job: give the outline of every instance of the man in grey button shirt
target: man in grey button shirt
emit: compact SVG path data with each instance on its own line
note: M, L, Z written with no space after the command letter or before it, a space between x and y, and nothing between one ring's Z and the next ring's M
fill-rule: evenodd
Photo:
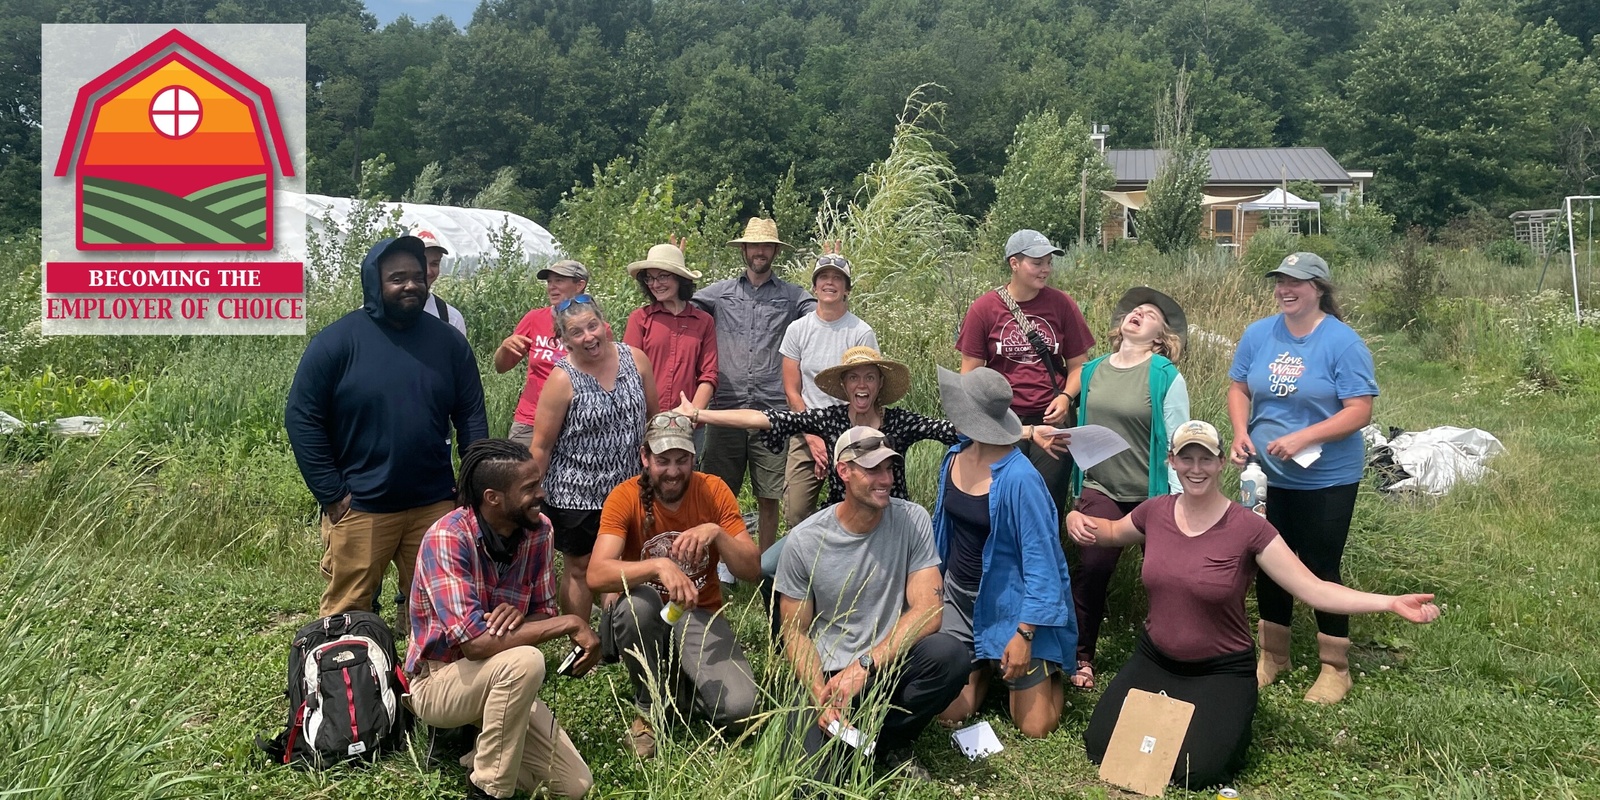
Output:
M728 244L740 247L747 267L743 276L713 283L697 292L691 300L712 315L715 321L718 349L718 385L708 408L715 410L740 409L763 410L788 408L782 382L782 359L778 349L788 325L816 308L816 300L804 289L779 278L771 272L779 248L788 246L779 239L776 222L758 217L749 220L744 235ZM737 496L743 485L747 467L758 508L758 541L763 552L776 541L780 500L784 489L785 454L771 450L761 442L759 432L707 425L699 470L721 478Z

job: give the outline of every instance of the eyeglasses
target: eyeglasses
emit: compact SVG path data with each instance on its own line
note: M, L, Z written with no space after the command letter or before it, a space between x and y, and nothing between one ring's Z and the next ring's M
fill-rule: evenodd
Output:
M555 312L564 312L574 304L594 304L596 300L590 295L585 293L564 300L558 303L555 308Z
M844 271L848 271L850 267L849 261L841 255L835 254L827 254L818 258L814 269L831 268L838 269Z
M648 284L667 283L675 276L671 273L663 271L647 271L642 274L642 280Z

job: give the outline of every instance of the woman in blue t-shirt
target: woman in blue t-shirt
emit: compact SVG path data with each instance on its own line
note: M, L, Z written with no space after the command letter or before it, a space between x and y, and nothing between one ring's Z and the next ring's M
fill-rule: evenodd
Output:
M1229 373L1228 411L1234 432L1230 458L1239 466L1255 458L1267 475L1266 518L1313 573L1323 580L1340 583L1340 566L1364 464L1364 444L1359 431L1370 422L1377 386L1372 355L1358 334L1343 321L1325 261L1313 253L1299 252L1288 255L1268 276L1275 278L1274 295L1281 313L1252 323L1241 337ZM1255 585L1260 614L1257 683L1264 687L1288 667L1293 597L1263 573ZM1316 615L1321 672L1304 699L1329 704L1341 701L1350 688L1348 616L1318 611Z

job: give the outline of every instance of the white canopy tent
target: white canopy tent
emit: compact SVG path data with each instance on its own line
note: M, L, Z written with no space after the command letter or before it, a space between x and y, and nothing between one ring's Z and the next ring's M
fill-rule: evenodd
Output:
M398 208L401 225L411 232L423 229L431 231L448 252L441 265L442 275L471 276L481 260L495 256L494 235L507 228L516 234L528 259L537 264L561 258L560 246L548 230L529 219L506 211L423 204L383 203L387 212ZM346 226L356 201L350 198L283 192L283 201L304 210L308 230L316 231L320 235L327 233L327 221L340 229Z
M1240 204L1239 209L1245 212L1265 212L1273 216L1287 216L1288 212L1309 211L1314 209L1317 213L1317 226L1319 233L1322 229L1321 220L1321 203L1317 201L1305 200L1282 188L1276 188L1257 199Z

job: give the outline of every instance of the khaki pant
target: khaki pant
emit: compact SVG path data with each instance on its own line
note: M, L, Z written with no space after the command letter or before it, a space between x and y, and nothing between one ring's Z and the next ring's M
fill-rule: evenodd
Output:
M816 478L814 459L804 436L795 436L790 439L786 462L786 486L783 499L783 514L787 529L792 530L800 523L816 512L818 492L827 488L827 478Z
M482 728L471 756L471 782L492 796L509 798L518 790L532 794L545 785L553 795L574 798L583 796L593 784L591 772L547 705L537 699L546 673L543 653L533 646L513 647L481 661L463 659L449 663L426 661L411 684L410 708L425 724L445 728L474 724Z
M455 507L449 500L394 513L372 513L350 509L336 525L323 516L321 534L325 550L319 566L328 582L321 599L320 615L324 616L356 610L370 610L387 565L392 561L397 567L399 596L408 600L420 545L427 528ZM407 601L397 604L397 634L403 638L409 633L409 607Z

